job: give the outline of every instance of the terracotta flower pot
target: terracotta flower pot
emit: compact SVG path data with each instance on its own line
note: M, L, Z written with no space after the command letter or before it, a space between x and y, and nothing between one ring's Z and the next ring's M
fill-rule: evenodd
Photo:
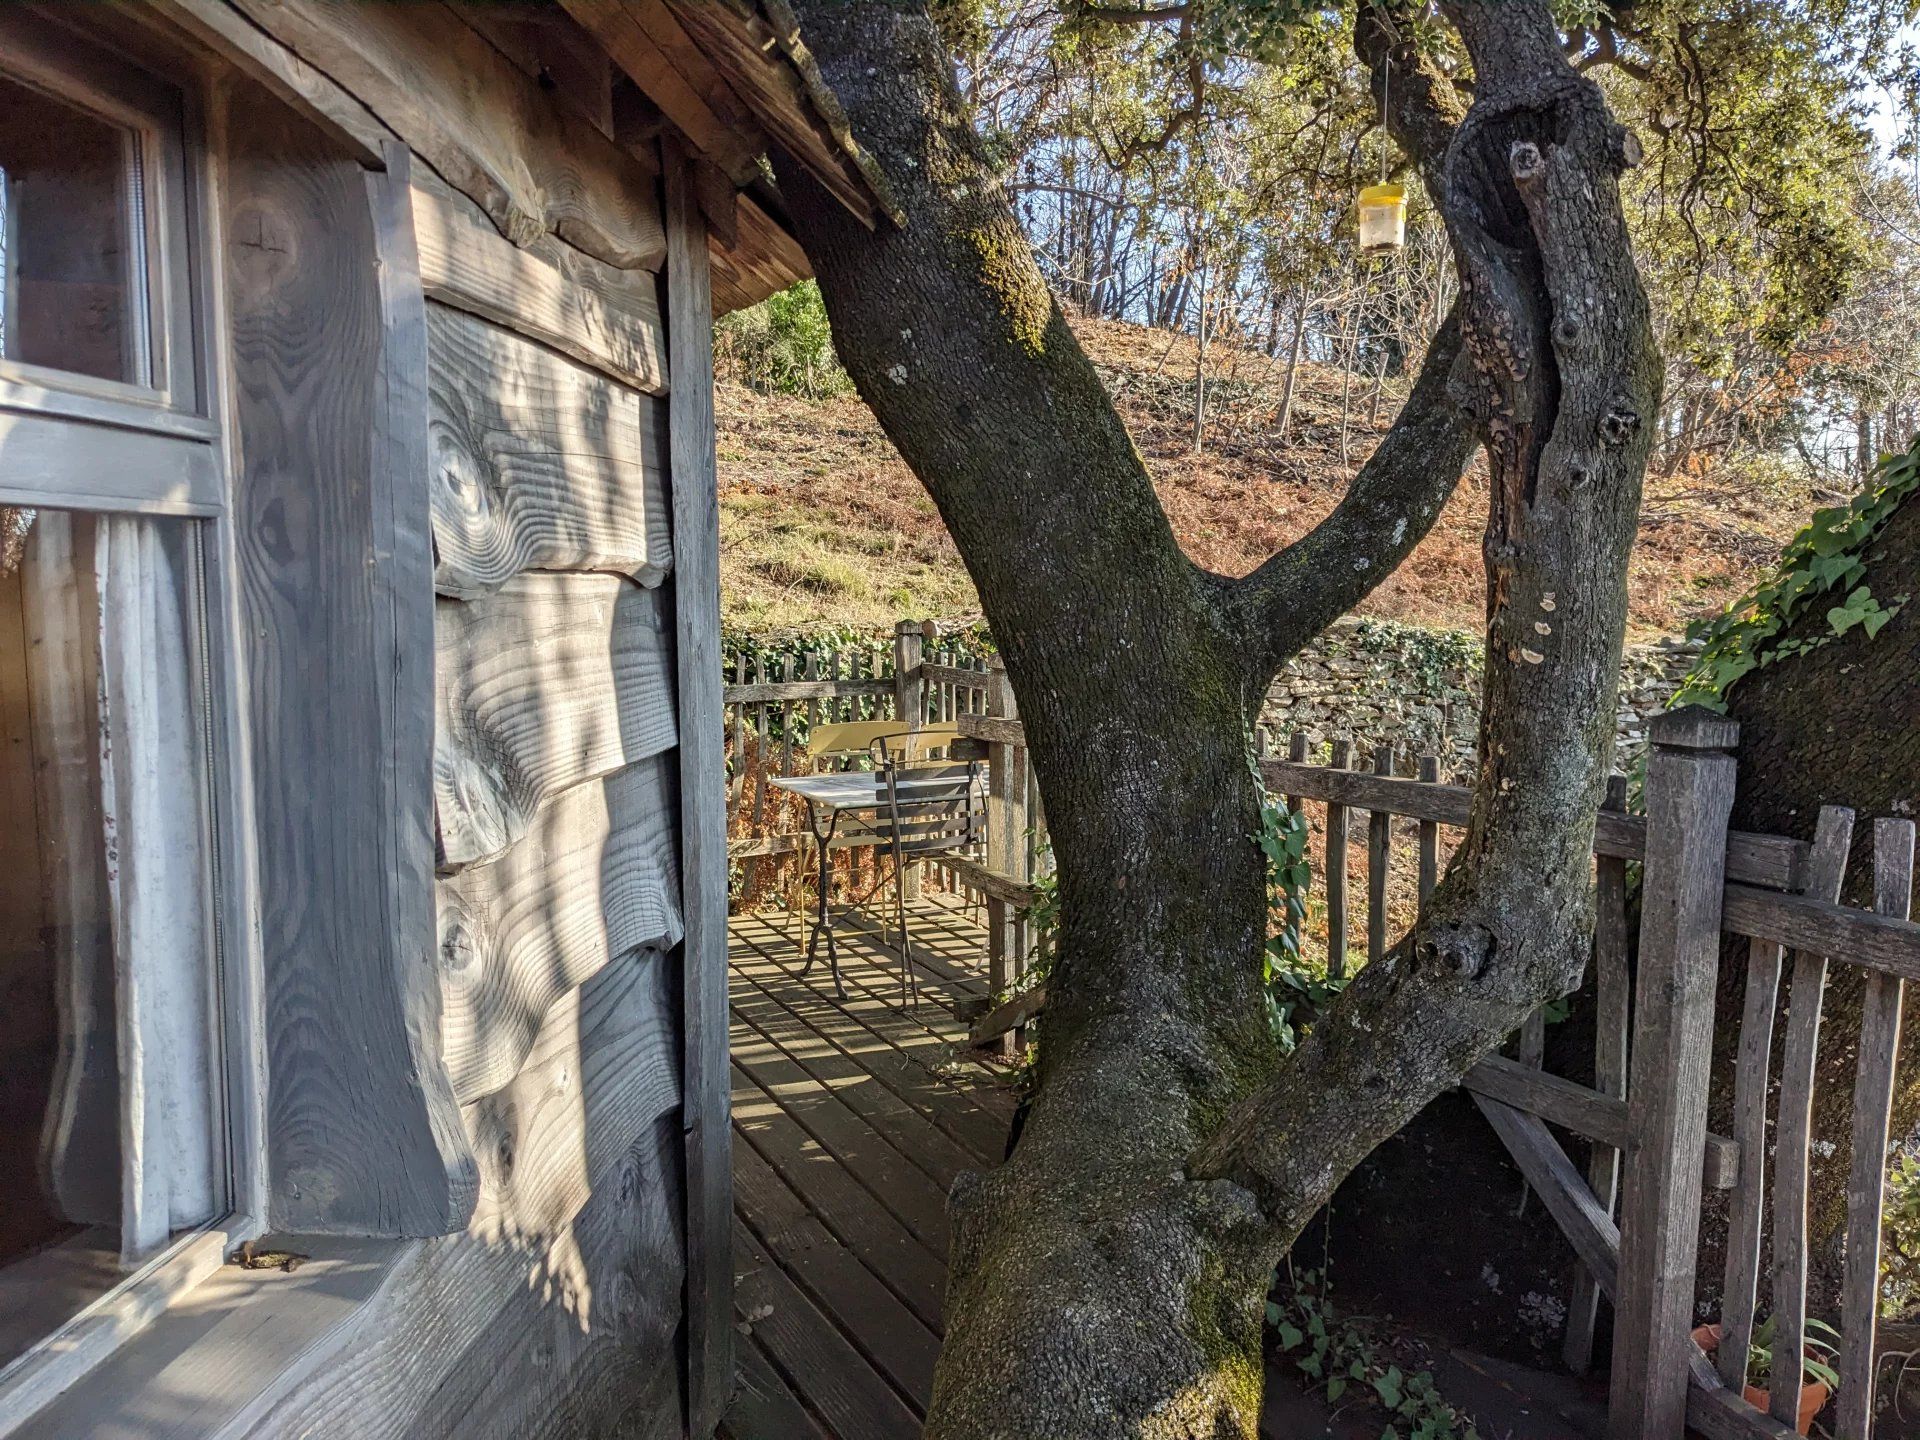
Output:
M1814 1419L1825 1406L1833 1392L1825 1382L1814 1380L1803 1385L1800 1392L1796 1426L1799 1435L1808 1435ZM1722 1332L1720 1324L1699 1326L1692 1331L1692 1338L1701 1350L1709 1355L1716 1353ZM1764 1413L1770 1411L1770 1389L1744 1385L1743 1398L1756 1409Z

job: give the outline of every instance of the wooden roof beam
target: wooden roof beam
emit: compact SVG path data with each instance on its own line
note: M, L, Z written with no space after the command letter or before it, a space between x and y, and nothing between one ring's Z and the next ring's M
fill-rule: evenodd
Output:
M598 40L615 62L704 156L740 184L757 172L758 157L767 144L758 122L658 0L560 0L567 12Z

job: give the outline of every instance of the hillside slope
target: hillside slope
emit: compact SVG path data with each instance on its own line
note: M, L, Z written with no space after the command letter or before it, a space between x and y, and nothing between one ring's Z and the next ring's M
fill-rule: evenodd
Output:
M960 617L979 613L978 599L931 502L858 397L813 401L756 392L723 375L718 398L723 608L728 625L753 631L828 624L881 629L904 617ZM1341 447L1342 373L1305 365L1286 444L1276 438L1285 367L1260 353L1216 345L1210 352L1206 449L1191 453L1195 352L1190 336L1091 319L1075 325L1148 464L1179 541L1197 564L1239 576L1325 517L1391 421L1403 387L1389 380L1375 405L1371 380L1353 377L1346 462ZM1632 630L1636 639L1669 632L1737 595L1805 517L1810 496L1684 475L1651 478L1630 577ZM1480 630L1484 600L1479 548L1486 503L1484 471L1477 460L1425 541L1361 608L1361 613L1437 627Z

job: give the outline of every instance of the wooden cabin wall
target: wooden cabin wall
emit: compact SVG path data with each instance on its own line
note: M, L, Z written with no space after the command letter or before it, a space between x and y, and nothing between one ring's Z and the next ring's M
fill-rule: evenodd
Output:
M429 165L416 139L367 184L400 182L417 268L398 277L425 311L418 383L425 456L390 476L431 519L431 605L432 835L424 840L434 921L435 1060L477 1172L478 1202L458 1233L405 1242L358 1309L221 1434L256 1436L666 1437L686 1433L688 1248L683 957L681 716L668 451L668 379L657 180L625 169L618 199L593 190L588 166L552 216L634 267L624 269L522 224L511 244L498 226L538 207L494 192L485 210ZM404 45L404 6L373 16L334 4L240 7L286 38L372 47L328 68L368 77L357 97L380 122L430 134L444 163L447 139L418 113L459 92L404 67L435 64L433 49ZM248 157L310 123L249 85L222 158L244 179ZM235 384L362 394L366 381L346 358L316 351L334 377L310 376L265 333L267 366ZM364 216L340 221L323 253L355 279L309 279L298 296L396 276L372 247ZM258 721L289 737L325 729L329 670L318 669L294 693L259 696ZM277 517L326 476L286 454L252 481ZM344 195L344 151L275 176L296 191ZM326 598L275 581L263 549L256 606L324 608ZM285 227L266 235L268 259L323 247ZM382 919L347 908L312 922L359 934ZM387 76L408 73L416 110L393 112ZM352 17L337 31L300 30L287 15ZM331 433L336 416L286 403L312 431ZM576 135L559 124L533 134L549 154ZM322 817L334 797L324 775L305 803ZM312 743L330 756L359 742L318 734ZM275 643L274 675L291 674L291 647ZM363 564L364 540L348 534L339 545Z

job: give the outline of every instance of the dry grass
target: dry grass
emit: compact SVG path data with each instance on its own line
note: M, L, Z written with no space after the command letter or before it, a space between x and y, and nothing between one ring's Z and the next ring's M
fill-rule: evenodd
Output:
M729 623L756 630L829 623L884 628L899 618L978 614L978 599L931 502L857 397L816 403L758 394L723 380L718 398L723 602ZM1209 425L1204 453L1191 453L1194 347L1190 338L1111 322L1085 321L1076 326L1148 465L1177 537L1195 562L1223 574L1242 575L1328 514L1395 414L1404 386L1388 380L1375 406L1371 381L1354 377L1345 464L1341 452L1342 374L1306 366L1286 441L1276 435L1283 370L1264 355L1216 345L1209 355ZM1646 512L1629 576L1635 638L1667 633L1733 597L1766 564L1809 509L1809 497L1684 474L1649 479ZM1479 547L1486 495L1484 471L1476 461L1426 539L1361 607L1362 613L1449 628L1478 629L1485 594Z

